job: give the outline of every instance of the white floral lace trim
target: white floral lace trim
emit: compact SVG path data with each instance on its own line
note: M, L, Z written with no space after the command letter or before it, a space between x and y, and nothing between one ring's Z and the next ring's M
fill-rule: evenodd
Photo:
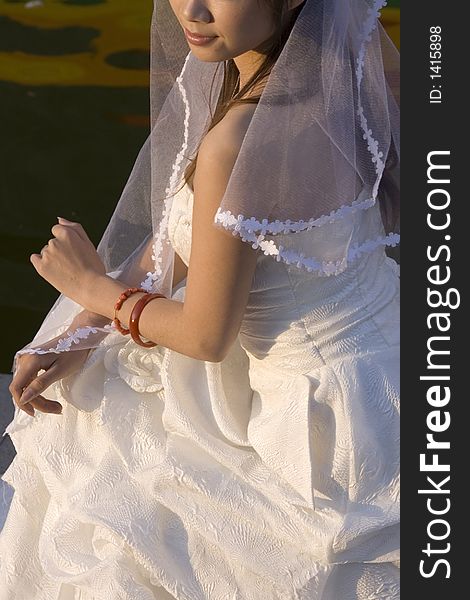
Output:
M358 258L361 254L370 253L381 246L396 246L400 240L400 234L396 233L391 233L386 236L379 236L361 243L356 243L349 248L347 256L341 260L335 261L321 261L312 257L306 257L304 253L299 253L294 250L285 249L282 245L277 246L273 240L266 240L263 233L257 235L252 231L244 230L242 226L232 228L233 222L219 220L216 224L232 232L232 235L241 237L242 241L250 242L253 249L261 249L265 255L275 257L276 261L282 261L288 264L296 264L298 268L304 267L310 272L315 271L323 275L336 275L342 272L348 264ZM238 219L234 221L238 224Z
M109 324L102 327L87 326L78 328L72 332L68 332L66 337L58 340L57 347L48 349L36 348L21 350L16 353L16 355L27 354L36 354L59 353L71 350L73 344L79 344L81 340L86 339L93 333L101 332L110 333L114 330L117 331L113 322Z
M147 291L152 292L155 284L162 275L162 261L163 243L170 244L168 236L168 222L171 208L169 196L172 197L177 183L177 175L181 168L180 165L185 155L188 146L189 132L190 107L187 98L186 90L182 84L183 78L191 53L189 52L186 57L183 67L176 81L180 90L185 107L184 134L184 140L181 149L176 158L170 178L168 186L165 191L166 192L165 203L162 213L163 217L160 222L158 231L155 235L155 240L152 247L153 249L152 260L154 261L155 271L147 273L147 278L141 283L141 287Z
M377 178L373 190L373 198L377 197L381 176L385 167L385 163L383 160L383 152L378 150L378 141L373 137L373 133L368 124L361 101L361 84L363 77L363 70L365 61L366 47L366 43L371 40L372 32L376 29L378 21L381 15L380 10L387 4L387 0L375 0L373 7L367 9L368 16L363 25L362 35L360 36L361 44L357 60L356 75L359 107L357 113L360 119L361 127L364 131L363 138L368 144L368 149L372 156L372 161L375 165L375 170L377 174Z
M234 228L236 231L243 230L249 233L257 232L258 231L263 234L267 233L272 234L307 231L315 227L319 227L327 223L332 223L349 215L358 210L363 210L371 207L376 203L372 197L364 200L355 200L351 204L342 206L326 215L311 219L307 221L302 220L296 221L289 220L283 221L277 220L269 222L266 218L259 222L255 217L246 218L242 215L235 216L229 210L223 211L219 207L214 217L214 222L219 223L226 227Z

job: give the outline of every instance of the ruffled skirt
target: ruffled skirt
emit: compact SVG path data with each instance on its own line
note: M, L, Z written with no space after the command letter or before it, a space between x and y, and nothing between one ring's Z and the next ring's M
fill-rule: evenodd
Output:
M91 353L82 371L51 386L45 395L64 404L62 416L36 412L34 419L18 409L7 430L18 452L2 480L5 509L9 508L0 538L0 600L343 600L399 600L397 452L389 456L398 434L394 400L398 383L386 373L386 363L397 360L395 348L378 357L359 357L286 380L274 371L263 373L266 391L253 389L248 356L237 342L222 364L199 361L164 348L144 349L118 334L111 334ZM369 410L370 432L355 426L355 415ZM356 387L351 390L351 370Z

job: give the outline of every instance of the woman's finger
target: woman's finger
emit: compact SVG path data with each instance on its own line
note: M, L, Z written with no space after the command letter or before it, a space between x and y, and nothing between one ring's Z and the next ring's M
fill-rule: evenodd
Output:
M78 234L80 238L86 241L89 239L85 231L80 223L69 221L68 220L63 218L64 217L57 217L59 224L59 225L71 228L72 229Z
M23 389L27 387L34 379L37 375L40 369L42 368L40 359L35 356L33 360L24 359L19 361L17 369L12 381L9 386L9 390L12 395L14 401L19 407L19 400L23 392ZM31 414L31 406L28 411L28 414Z
M35 413L33 407L29 404L23 405L25 406L20 406L18 402L21 395L21 391L17 391L17 388L14 388L10 387L10 391L12 396L12 398L16 406L17 406L31 416L34 416Z
M62 409L61 403L49 400L39 395L40 390L44 391L52 383L59 378L55 364L54 362L43 375L37 376L37 372L42 368L37 359L30 363L23 363L23 368L18 368L17 373L9 388L15 403L19 408L31 416L35 414L34 408L42 412L58 414ZM25 400L24 393L28 389L37 394L29 401Z
M45 361L44 364L42 359L39 355L33 356L27 356L29 355L19 358L17 367L9 388L11 392L21 391L25 387L37 376L38 372L46 366Z
M28 404L21 408L25 412L29 415L33 417L35 416L35 412L33 408Z
M20 407L25 404L29 403L47 389L49 386L60 378L58 373L59 369L56 362L55 362L42 374L32 380L23 391L19 399L18 403Z
M24 406L31 406L40 411L45 413L58 414L62 414L62 406L59 402L47 399L39 395L29 403Z

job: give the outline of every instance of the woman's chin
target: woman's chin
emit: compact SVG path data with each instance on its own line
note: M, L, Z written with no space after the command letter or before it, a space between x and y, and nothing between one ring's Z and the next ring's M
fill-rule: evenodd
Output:
M191 51L196 57L196 58L202 62L220 62L227 59L222 58L219 54L215 53L204 52L204 51L201 52L199 48L191 47Z
M217 49L204 46L199 46L192 44L188 43L189 48L195 57L202 62L217 62L226 61L236 57L231 54L223 51L223 49Z

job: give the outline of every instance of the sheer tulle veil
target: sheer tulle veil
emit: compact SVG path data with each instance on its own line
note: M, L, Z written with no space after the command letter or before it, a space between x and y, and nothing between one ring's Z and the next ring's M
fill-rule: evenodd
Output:
M379 21L383 0L305 0L290 34L265 84L213 224L272 258L327 277L340 273L360 254L381 245L397 245L399 238L398 226L384 228L382 236L352 244L351 220L343 217L372 209L377 202L399 208L399 54ZM191 52L181 26L167 0L154 0L151 34L150 95L151 131L140 151L108 225L97 248L109 275L171 297L174 251L166 233L174 193L182 187L184 171L194 157L211 122L223 84L223 62L202 62ZM97 327L76 303L62 294L52 307L32 341L14 356L24 353L62 352L98 346L107 335L119 335L112 323ZM321 241L337 239L334 251Z

